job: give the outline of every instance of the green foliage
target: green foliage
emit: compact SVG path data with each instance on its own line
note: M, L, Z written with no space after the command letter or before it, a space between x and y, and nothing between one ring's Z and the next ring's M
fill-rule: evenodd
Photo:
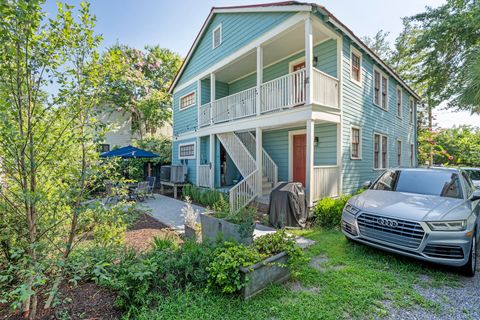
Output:
M371 49L383 60L387 63L390 63L393 53L389 42L387 38L390 33L383 30L379 30L373 37L366 36L362 37L362 41Z
M181 57L170 50L158 46L146 47L143 51L124 45L114 45L102 56L102 64L115 67L110 68L111 72L107 73L104 80L108 89L102 97L102 101L113 108L118 108L131 114L133 121L132 126L134 131L139 133L142 139L146 135L155 135L158 128L171 121L172 109L171 111L172 98L168 91L170 85L181 64Z
M343 209L346 203L351 197L350 195L343 195L338 198L324 198L318 201L314 210L314 216L315 222L318 226L326 228L339 228L341 221L341 217Z
M286 233L285 230L279 230L274 233L264 235L256 239L251 246L239 245L227 242L223 245L225 246L216 249L213 260L208 267L209 275L209 284L210 288L216 288L225 293L233 293L242 289L246 285L241 276L240 267L249 267L269 257L271 257L281 252L286 252L288 259L288 266L293 275L298 276L300 268L307 260L302 249L296 245L294 237Z
M157 136L153 137L146 137L142 139L135 140L133 144L135 146L148 151L158 154L160 157L155 159L147 160L148 161L152 161L153 163L166 164L170 164L172 157L172 144L171 137L163 136Z
M211 288L218 288L224 293L233 293L242 289L245 284L242 280L241 277L240 267L248 267L262 260L263 256L252 246L239 245L227 242L224 247L218 248L215 252L215 257L208 267L209 277L208 283Z
M192 201L209 208L217 207L219 209L224 210L228 204L225 194L215 190L203 189L193 185L188 185L182 188L182 194L184 198L188 196ZM224 211L229 212L229 206L227 210Z
M99 282L117 291L118 297L116 304L130 315L134 314L143 307L147 307L156 302L159 296L171 294L177 290L184 290L188 288L203 288L208 280L207 268L213 258L213 248L208 245L188 241L179 247L168 239L156 239L152 250L139 256L131 255L125 255L119 263L106 267Z

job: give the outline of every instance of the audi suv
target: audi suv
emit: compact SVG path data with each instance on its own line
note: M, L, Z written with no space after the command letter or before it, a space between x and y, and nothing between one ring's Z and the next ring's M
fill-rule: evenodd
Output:
M478 235L480 223L480 190L476 189L467 173L461 169L451 168L417 168L399 169L386 170L373 184L367 182L365 186L369 188L362 193L351 198L344 207L342 215L342 230L347 239L354 240L387 251L435 263L462 268L464 275L473 276L476 270Z

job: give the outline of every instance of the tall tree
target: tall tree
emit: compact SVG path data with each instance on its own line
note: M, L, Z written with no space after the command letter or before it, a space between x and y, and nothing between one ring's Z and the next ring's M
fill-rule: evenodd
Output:
M171 123L172 109L171 111L172 98L168 90L181 64L181 57L170 50L158 46L146 47L144 51L139 50L123 45L115 45L108 50L103 58L104 63L111 64L113 60L117 63L116 68L106 76L107 91L104 97L103 102L113 108L117 108L132 115L133 131L139 133L141 139L147 134L152 134L165 123Z
M387 38L390 33L385 31L381 29L372 37L366 36L362 37L362 41L371 49L383 60L388 63L390 63L393 53L391 46Z

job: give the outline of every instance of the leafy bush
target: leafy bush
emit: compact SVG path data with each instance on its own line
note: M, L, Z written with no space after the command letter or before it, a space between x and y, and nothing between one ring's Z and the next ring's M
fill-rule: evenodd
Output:
M343 195L336 199L330 198L324 198L317 203L314 211L315 221L318 226L326 228L334 228L340 226L341 221L341 217L343 209L346 203L351 197L351 195Z
M208 267L209 276L208 283L210 287L218 288L225 293L233 293L239 291L244 285L241 279L240 267L247 267L260 261L264 258L253 246L238 245L226 242L224 247L218 248L215 252L215 257Z
M217 205L222 202L228 204L225 194L215 190L205 189L200 188L192 185L188 185L183 187L182 194L184 198L189 197L192 201L207 207L211 208L215 205ZM227 210L229 212L229 206Z
M156 239L152 250L140 256L125 256L118 264L110 266L108 274L103 277L101 283L117 291L118 295L116 305L131 314L135 314L141 307L148 307L158 299L158 295L166 295L178 290L192 287L203 288L208 280L207 268L213 258L213 248L206 244L198 244L188 241L179 247L169 239Z
M214 260L210 264L208 268L209 276L209 287L214 287L219 289L225 293L233 293L241 290L245 284L241 278L240 267L248 267L265 259L284 251L288 254L288 266L293 275L298 275L299 266L306 261L304 254L301 248L296 245L294 237L289 235L283 230L279 230L274 233L267 234L256 239L253 244L249 246L226 243L224 247L218 248L215 252Z

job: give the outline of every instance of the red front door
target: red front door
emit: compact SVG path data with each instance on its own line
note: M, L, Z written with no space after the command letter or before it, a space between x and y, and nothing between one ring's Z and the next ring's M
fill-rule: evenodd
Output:
M305 187L306 177L306 134L293 135L293 148L292 152L293 158L292 164L293 168L293 182L301 182Z

